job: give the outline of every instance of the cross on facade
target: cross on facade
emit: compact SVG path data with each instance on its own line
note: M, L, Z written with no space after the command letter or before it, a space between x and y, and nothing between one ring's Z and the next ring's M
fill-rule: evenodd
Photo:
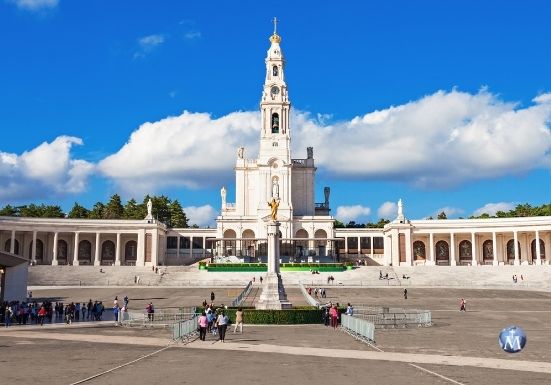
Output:
M278 22L277 17L275 17L273 18L274 28L274 34L278 33L277 32L277 24Z

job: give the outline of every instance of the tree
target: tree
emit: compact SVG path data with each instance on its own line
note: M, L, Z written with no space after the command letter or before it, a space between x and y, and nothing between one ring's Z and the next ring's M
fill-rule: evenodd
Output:
M446 219L447 219L447 216L445 212L444 211L440 212L437 216L437 219L441 220Z
M345 228L345 224L344 223L340 221L335 219L334 222L334 228Z
M103 219L103 215L105 208L104 204L101 202L97 202L89 213L89 218L92 219Z
M123 219L124 209L120 197L117 193L111 196L109 201L105 207L103 213L103 219Z
M41 217L46 218L65 218L65 214L59 205L41 205L42 214Z
M166 196L162 195L158 197L156 196L151 197L152 203L152 214L154 218L163 223L167 224L170 220L170 212L169 208L170 200ZM144 199L144 205L146 205L149 198L147 195Z
M188 227L188 221L183 209L178 200L173 200L169 205L170 221L166 224L170 227L175 228L183 228Z
M15 207L12 206L8 204L9 205L4 206L0 211L0 216L19 216L19 210Z
M141 206L143 205L138 205L135 199L133 198L132 198L125 204L123 212L123 218L128 219L140 220L145 218L146 214L143 213L143 209Z
M76 202L74 204L68 215L68 218L75 219L86 219L89 217L90 211Z
M38 205L34 204L30 204L28 205L22 206L19 208L21 217L31 217L54 218L63 218L66 216L60 206L56 205L48 205L42 204Z

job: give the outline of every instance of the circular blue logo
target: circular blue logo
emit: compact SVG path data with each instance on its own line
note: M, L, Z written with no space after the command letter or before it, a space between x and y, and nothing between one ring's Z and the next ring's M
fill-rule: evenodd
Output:
M509 353L516 353L521 351L525 347L527 340L526 334L523 329L517 326L510 326L505 328L500 332L499 337L499 343L501 348L505 351Z

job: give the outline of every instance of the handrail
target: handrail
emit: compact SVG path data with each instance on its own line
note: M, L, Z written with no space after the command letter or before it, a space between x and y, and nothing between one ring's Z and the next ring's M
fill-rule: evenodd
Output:
M345 314L341 314L341 326L346 332L354 337L354 338L362 340L366 342L375 342L375 326L373 323L366 320Z
M197 332L197 314L194 314L192 318L188 320L182 321L176 323L172 326L173 330L172 336L173 340L177 340L191 337L193 335Z
M321 303L313 298L307 291L305 287L302 282L299 282L299 286L302 293L309 305L314 306L318 308L321 308Z
M231 302L230 307L236 307L240 305L243 301L249 294L252 288L252 281L249 281L249 282L243 291Z

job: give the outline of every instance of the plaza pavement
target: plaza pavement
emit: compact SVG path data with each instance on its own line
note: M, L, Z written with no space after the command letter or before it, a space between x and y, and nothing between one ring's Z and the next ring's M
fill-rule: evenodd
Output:
M41 384L70 384L152 353L158 352L149 357L86 382L90 384L172 384L203 383L208 372L209 382L229 384L246 384L250 383L279 384L283 383L312 384L339 382L386 384L551 384L551 356L547 347L547 338L550 334L551 293L496 290L470 290L410 289L408 300L404 300L400 289L358 289L334 288L327 291L329 300L345 303L377 305L381 304L430 309L433 313L434 327L393 330L376 330L376 348L353 339L342 331L334 331L321 325L285 326L246 326L243 335L229 333L225 344L216 342L211 335L206 342L196 341L187 345L170 344L169 331L115 328L106 323L84 328L80 325L0 329L0 345L3 352L0 361L0 371L3 379L31 383L36 376ZM528 342L524 351L517 354L506 354L498 347L497 336L502 328L513 323L522 326L528 335ZM176 293L164 292L162 296L190 298L185 291L174 289ZM467 298L468 310L465 314L458 311L458 299ZM57 291L55 295L69 298L72 294L70 289L65 293Z

